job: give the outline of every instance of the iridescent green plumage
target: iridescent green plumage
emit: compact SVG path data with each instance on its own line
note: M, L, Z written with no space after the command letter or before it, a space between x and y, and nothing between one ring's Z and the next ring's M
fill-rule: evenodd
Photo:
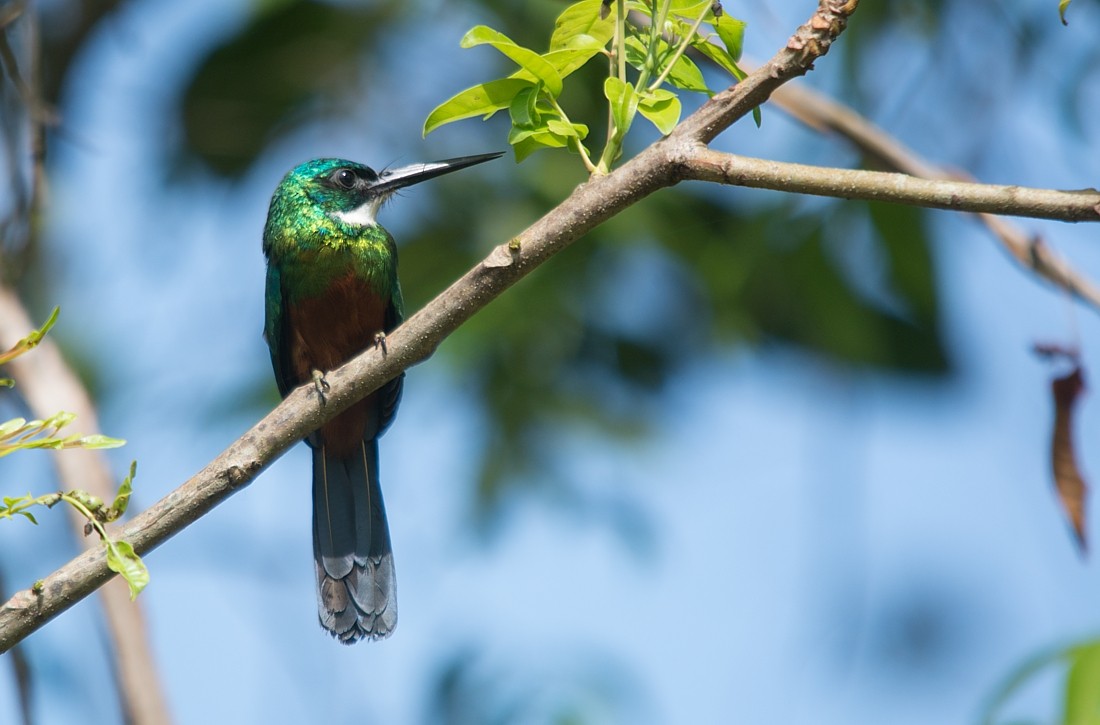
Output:
M402 298L397 276L397 251L392 237L374 220L379 207L396 189L500 156L491 154L405 167L378 173L366 166L338 159L319 159L300 165L286 175L273 195L262 244L268 261L265 330L279 391L284 395L296 386L313 381L362 351L399 324L402 317ZM404 379L401 375L330 421L306 439L314 454L314 549L319 591L319 614L322 625L343 643L388 636L396 625L397 611L393 558L379 480L377 439L393 419Z
M293 295L319 294L331 279L349 271L347 264L383 296L392 297L401 304L396 272L396 249L392 238L387 231L376 223L367 225L346 223L333 215L339 213L346 214L373 200L366 191L334 189L323 182L337 169L347 169L367 176L376 176L368 167L338 159L319 159L298 166L285 177L273 197L264 234L264 254L272 261L290 264L284 275L287 288Z

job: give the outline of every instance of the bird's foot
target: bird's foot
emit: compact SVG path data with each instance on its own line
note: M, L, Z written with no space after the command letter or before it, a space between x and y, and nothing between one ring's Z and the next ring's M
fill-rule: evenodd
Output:
M379 347L384 355L388 354L388 350L386 341L387 337L385 331L379 331L374 334L373 342L374 346Z
M326 395L330 388L330 386L326 379L323 371L315 369L312 372L312 380L316 391L322 405L326 404L327 400Z

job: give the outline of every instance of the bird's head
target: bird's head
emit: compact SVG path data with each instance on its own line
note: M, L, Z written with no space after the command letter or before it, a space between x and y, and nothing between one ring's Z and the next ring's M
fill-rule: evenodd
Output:
M300 165L288 173L281 182L272 201L272 214L279 208L284 212L294 209L300 212L311 212L354 226L370 226L376 224L376 215L381 205L397 190L444 174L497 158L503 154L498 152L463 157L428 163L421 163L378 171L359 163L335 158L316 159Z

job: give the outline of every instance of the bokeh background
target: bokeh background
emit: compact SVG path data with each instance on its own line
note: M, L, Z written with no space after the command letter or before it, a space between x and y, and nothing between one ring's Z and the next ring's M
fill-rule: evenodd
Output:
M1053 495L1049 472L1050 377L1058 371L1028 352L1035 341L1079 344L1091 364L1098 316L1018 269L972 217L686 183L648 199L546 264L456 333L430 361L410 370L399 418L382 443L382 469L398 569L401 623L391 640L345 648L324 637L315 621L306 448L296 447L245 490L147 557L153 581L141 598L173 711L179 723L722 723L975 722L993 692L1023 661L1049 648L1094 635L1100 627L1100 569L1076 550ZM35 227L5 222L4 268L40 318L60 303L57 337L96 395L105 432L129 441L111 457L121 478L131 458L139 461L134 506L149 505L189 477L278 401L261 332L264 265L259 242L270 194L284 172L306 158L336 155L382 167L506 148L507 118L453 124L422 140L421 123L435 105L463 88L513 71L492 49L459 50L460 35L482 22L541 49L564 2L43 0L6 32L23 59L41 42L41 90L62 120L48 135L48 199ZM1062 27L1054 0L894 0L864 3L844 38L803 82L848 103L932 161L992 182L1059 188L1095 187L1100 166L1100 8L1077 0ZM407 306L415 310L490 250L547 211L585 177L575 155L541 152L519 167L508 158L405 191L380 217L399 242ZM26 641L39 723L121 720L96 602L89 598ZM832 166L860 165L853 149L766 108L761 129L744 119L715 143L737 153ZM20 586L56 568L76 551L63 516L42 514L42 526L0 524L3 578ZM724 4L747 22L746 55L767 59L816 5L808 0ZM20 98L3 79L7 214L25 199L29 176ZM1003 716L1024 723L1056 720L1064 673L1053 667L1015 692ZM1100 276L1096 228L1022 220L1088 274ZM563 103L600 136L599 67L575 76ZM56 485L44 454L5 459L5 485L44 491ZM1100 407L1086 398L1076 424L1083 468L1095 472ZM0 676L0 712L15 713L14 678ZM654 138L639 127L633 150ZM729 81L706 68L712 88Z

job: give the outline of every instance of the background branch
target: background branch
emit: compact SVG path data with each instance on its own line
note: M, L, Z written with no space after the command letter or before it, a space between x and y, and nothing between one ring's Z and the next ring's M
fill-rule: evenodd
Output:
M849 107L800 84L789 84L777 89L770 101L808 126L822 132L833 132L847 139L865 155L888 168L915 176L930 179L964 179L962 175L934 165ZM1100 287L1072 267L1070 263L1056 254L1036 236L1028 234L1006 219L985 213L978 215L1010 255L1022 266L1087 303L1100 311Z

